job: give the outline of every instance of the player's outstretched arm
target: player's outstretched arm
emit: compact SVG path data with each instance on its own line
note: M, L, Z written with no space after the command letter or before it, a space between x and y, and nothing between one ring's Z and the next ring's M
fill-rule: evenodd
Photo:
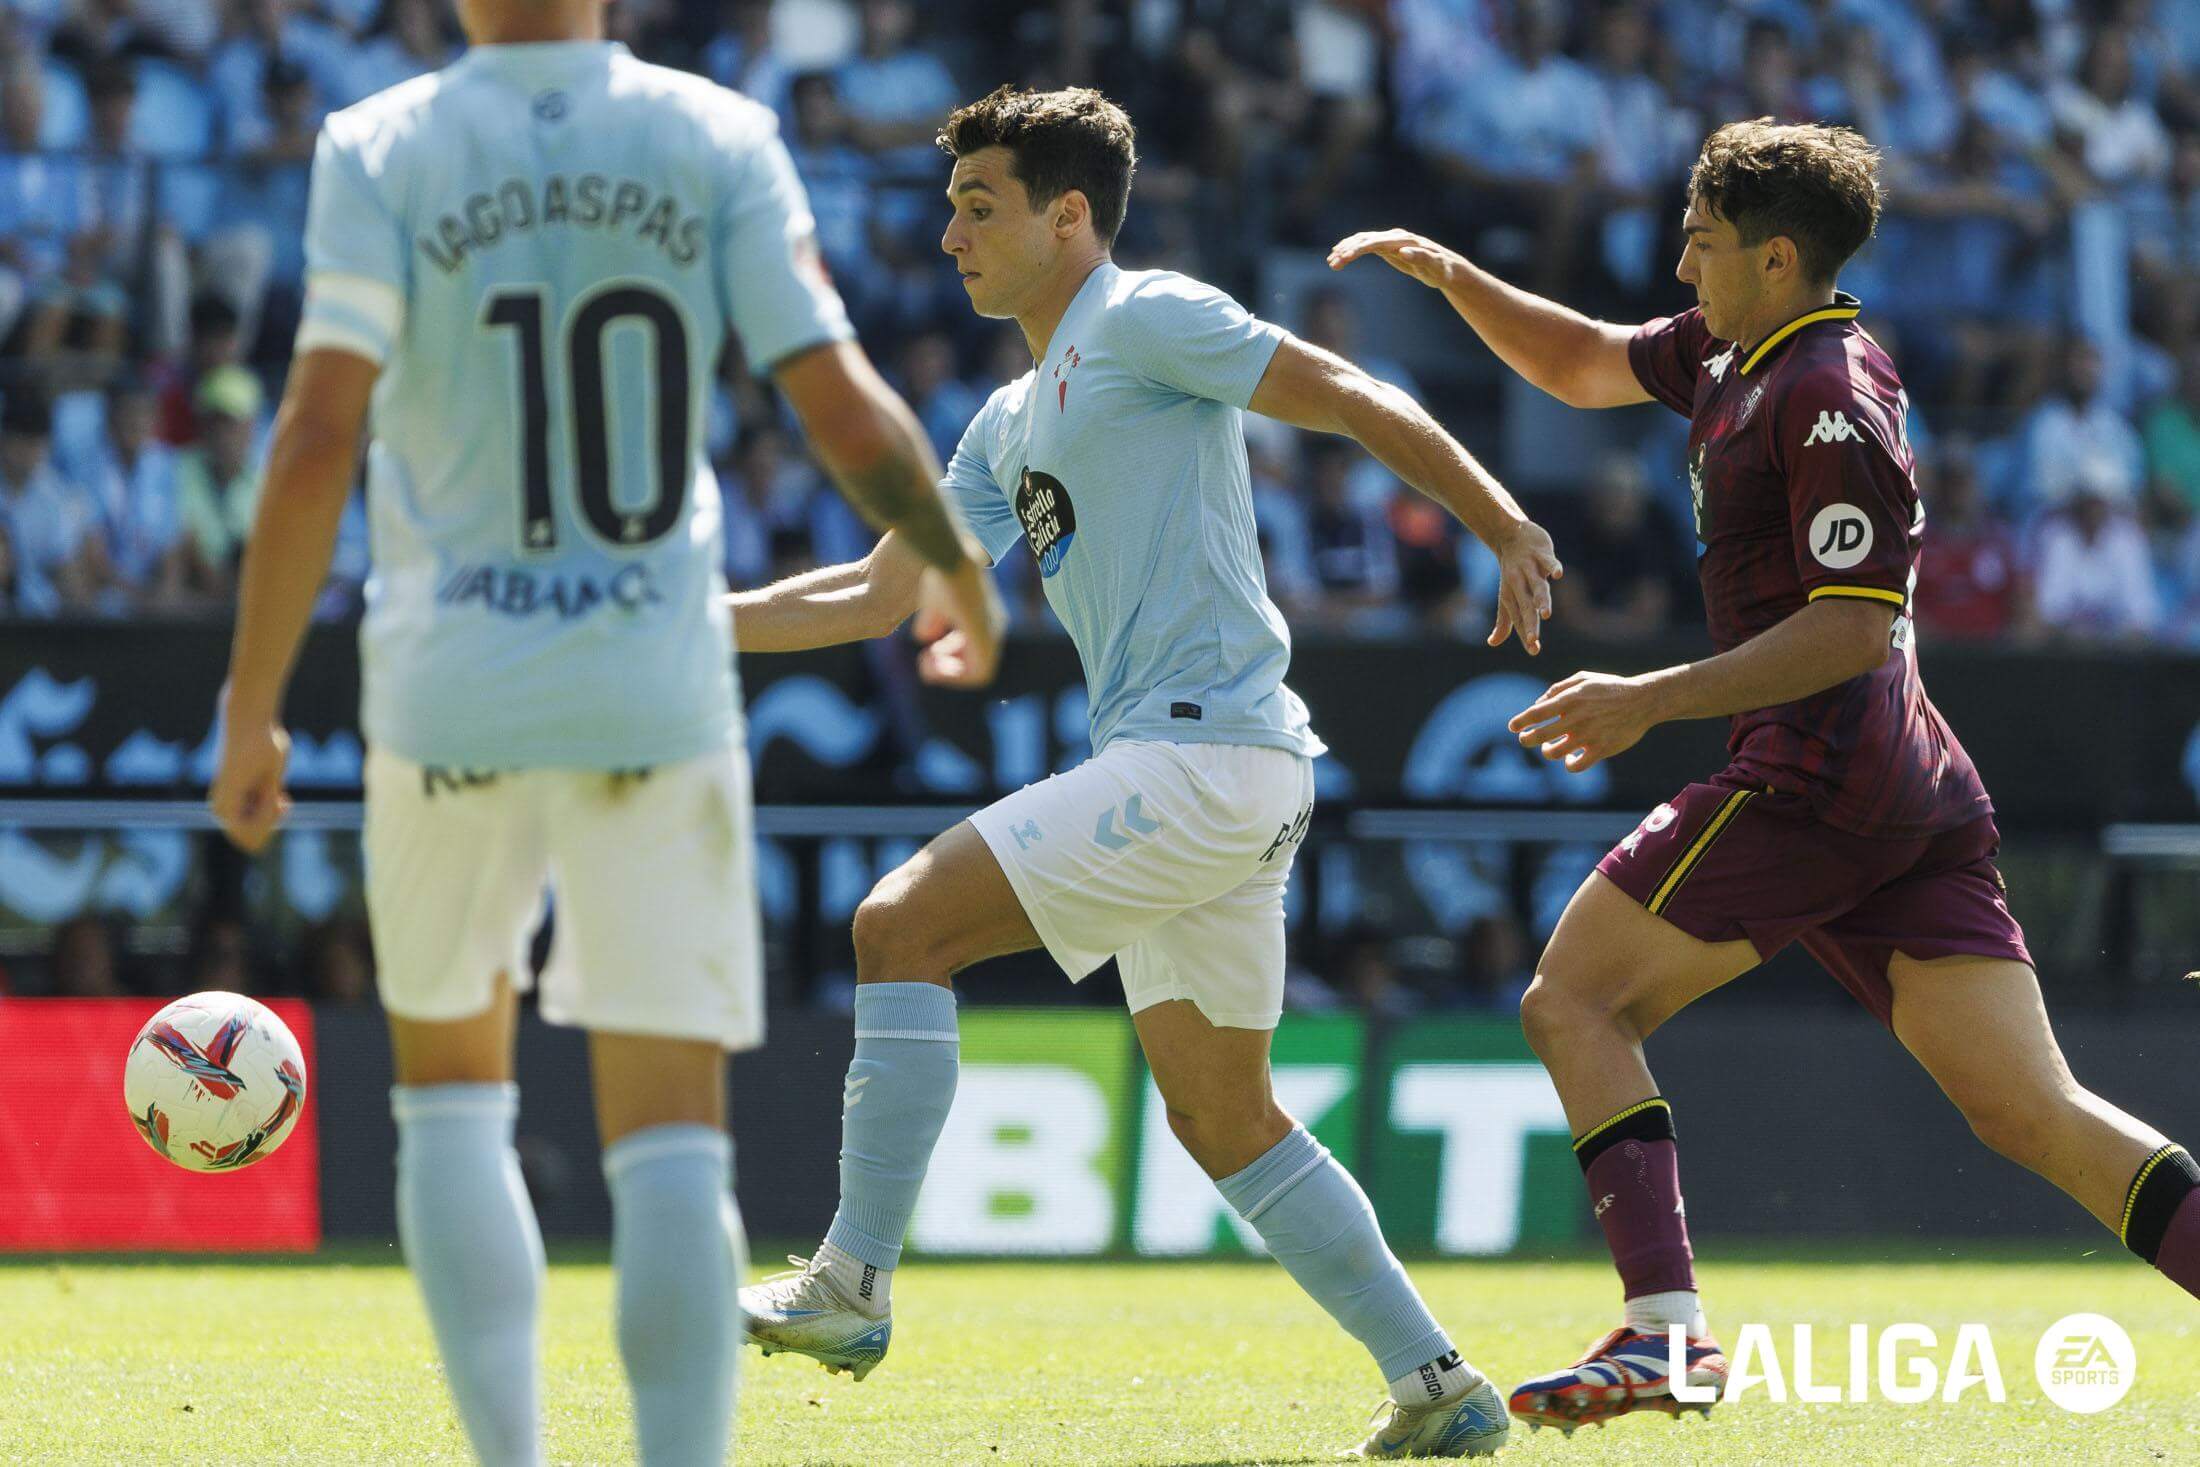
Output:
M1650 401L1630 366L1627 350L1633 329L1592 320L1567 307L1509 285L1450 249L1405 230L1356 232L1332 248L1327 261L1336 270L1362 257L1378 258L1409 277L1442 292L1454 309L1506 364L1532 384L1569 405L1582 408L1618 407Z
M328 566L355 473L357 451L379 365L352 352L325 348L306 350L294 361L277 418L255 521L245 547L229 675L222 694L222 743L209 801L215 817L230 838L247 851L258 851L268 840L289 804L281 789L289 742L281 721L282 702Z
M797 354L774 368L774 379L793 406L822 464L851 503L938 575L926 603L944 623L939 641L952 633L961 652L953 682L960 686L989 683L997 665L1007 617L982 555L976 555L937 491L941 468L915 417L854 342L833 342ZM744 646L752 644L745 625L737 634ZM888 630L907 615L913 604L895 617Z
M1249 404L1250 410L1308 430L1350 436L1410 486L1445 506L1498 556L1501 572L1497 614L1488 642L1495 647L1516 632L1525 651L1540 652L1540 626L1551 613L1550 582L1564 574L1548 534L1525 515L1510 493L1407 392L1374 378L1344 359L1289 336L1278 347Z
M1889 654L1896 606L1875 600L1831 598L1813 601L1763 633L1716 656L1631 677L1580 671L1556 684L1508 724L1522 743L1576 773L1632 747L1653 726L1675 720L1718 717L1796 702L1874 670Z
M947 686L975 687L990 681L992 666L980 664L955 616L955 600L942 574L927 566L898 531L889 532L863 561L821 568L729 596L738 648L743 652L789 652L889 636L914 613L920 614L916 634L927 645L919 661L920 674L928 681ZM980 548L965 539L970 564L982 570L987 564Z

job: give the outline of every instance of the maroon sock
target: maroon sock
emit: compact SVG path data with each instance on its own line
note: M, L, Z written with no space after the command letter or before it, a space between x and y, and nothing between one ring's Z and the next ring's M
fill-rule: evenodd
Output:
M1574 1143L1576 1157L1584 1169L1592 1204L1623 1282L1623 1298L1696 1288L1678 1179L1676 1143L1670 1104L1655 1096L1608 1118Z
M2183 1148L2172 1144L2159 1149L2139 1170L2127 1194L2122 1233L2126 1245L2188 1292L2200 1298L2200 1167Z

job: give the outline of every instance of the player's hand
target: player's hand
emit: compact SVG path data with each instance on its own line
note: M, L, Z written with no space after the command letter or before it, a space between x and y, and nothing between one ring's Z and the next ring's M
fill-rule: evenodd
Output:
M290 745L286 730L272 718L225 718L217 769L208 798L213 816L230 840L247 853L257 853L267 844L292 803L282 789Z
M1563 568L1549 534L1532 521L1524 521L1494 548L1499 560L1500 574L1496 620L1487 642L1492 647L1501 646L1509 635L1517 634L1524 650L1533 656L1540 653L1540 625L1552 614L1551 582L1563 577Z
M990 683L997 672L1007 617L994 582L982 560L972 553L954 574L929 568L924 572L919 609L913 630L924 647L917 666L924 681L942 686L977 689Z
M1401 229L1357 232L1334 245L1328 255L1329 268L1336 270L1364 256L1373 255L1420 283L1440 290L1447 287L1454 269L1464 261L1452 251L1420 235Z
M1582 772L1633 747L1660 720L1655 710L1655 695L1645 679L1580 671L1548 688L1537 701L1508 722L1523 746L1536 749L1547 759L1562 763L1569 772Z

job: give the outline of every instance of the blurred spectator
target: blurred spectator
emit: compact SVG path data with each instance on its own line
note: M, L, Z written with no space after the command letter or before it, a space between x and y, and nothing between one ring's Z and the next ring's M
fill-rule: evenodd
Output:
M1360 449L1343 439L1321 435L1307 442L1305 460L1312 500L1308 518L1309 557L1320 599L1319 614L1331 624L1365 627L1377 618L1394 618L1398 577L1396 550L1383 516L1356 503L1351 491L1351 471Z
M949 112L962 100L953 77L937 55L911 45L916 9L905 0L860 0L860 51L840 68L836 78L838 95L851 121L851 134L858 148L883 156L889 165L923 174L938 171L934 138Z
M374 963L367 925L354 917L337 917L310 928L301 939L299 961L305 994L315 1004L351 1007L374 1002Z
M104 594L103 605L109 611L174 609L183 602L183 557L181 552L176 453L153 436L159 406L148 381L134 374L118 378L109 388L104 407L104 434L89 462L62 466L87 491L99 531L93 577Z
M1466 609L1459 549L1463 528L1447 509L1403 483L1396 486L1384 517L1396 558L1399 597L1407 611L1425 628L1438 633L1452 625Z
M1522 996L1535 976L1527 939L1517 918L1509 911L1499 911L1475 919L1467 929L1460 944L1461 973L1461 997L1473 1007L1503 1014L1517 1013Z
M210 373L242 362L243 346L240 317L235 306L220 294L206 293L194 298L190 308L186 358L180 370L169 371L161 390L159 436L163 442L182 448L196 442L201 431L197 397L201 383Z
M1437 103L1420 132L1439 178L1460 192L1459 223L1479 237L1466 242L1485 259L1521 265L1535 290L1556 296L1568 293L1578 234L1596 182L1602 94L1594 74L1558 51L1565 17L1555 0L1520 0L1507 21L1508 47L1481 72L1461 78ZM1492 223L1506 227L1511 236L1492 240L1485 233Z
M90 610L92 598L85 575L85 541L92 528L83 496L61 478L50 462L51 409L34 391L12 391L0 411L0 529L4 529L12 551L15 606L19 614L44 617Z
M789 436L775 424L761 423L745 429L737 444L725 502L725 572L729 585L736 588L757 587L803 566L804 524L809 500L822 484L817 473L793 451Z
M1639 459L1628 453L1614 453L1605 457L1584 499L1582 524L1564 548L1565 576L1555 587L1558 614L1568 627L1593 637L1625 642L1653 637L1675 621L1694 600L1695 567L1684 546L1680 532L1651 499L1647 477Z
M769 0L720 0L718 29L702 49L699 58L702 72L721 85L735 89L786 116L793 75L772 45L772 6Z
M1424 401L1422 388L1408 367L1380 348L1366 345L1360 311L1344 290L1324 287L1309 291L1303 303L1302 338L1358 365L1371 376L1401 389L1418 401ZM1400 481L1370 455L1360 454L1351 456L1350 486L1354 503L1379 513L1386 512Z
M2200 340L2196 340L2186 351L2180 364L2178 393L2159 401L2146 416L2143 436L2146 452L2148 477L2159 514L2175 527L2200 519Z
M344 97L354 54L343 30L291 0L228 0L221 37L210 57L207 73L226 153L239 157L264 152L274 129L268 110L268 73L278 58L303 68L312 81L316 97Z
M343 103L353 102L413 78L441 69L453 59L457 50L452 37L446 30L436 0L386 0L381 20L352 56Z
M1593 78L1598 93L1596 157L1605 199L1599 242L1603 269L1623 290L1643 291L1659 273L1663 234L1654 210L1675 193L1677 171L1688 162L1699 140L1694 120L1672 104L1652 71L1651 14L1637 5L1606 3L1596 17Z
M1380 925L1364 920L1356 922L1336 940L1333 963L1334 983L1367 1017L1382 1019L1406 1018L1425 1007L1423 996L1405 982L1391 953L1387 935Z
M1929 322L1927 339L1942 341L1929 373L1908 371L1913 391L1930 380L1951 407L1978 409L1998 395L2002 400L2028 400L2045 386L2041 374L2051 363L2047 322L2056 312L2043 257L2059 213L2027 166L2005 156L1993 130L1981 118L1966 117L1946 155L1890 160L1888 170L1892 193L1877 252L1896 262L1872 303L1910 323Z
M2129 485L2103 462L2095 461L2074 486L2067 507L2046 522L2040 533L2037 580L2038 611L2049 634L2075 641L2136 641L2155 631L2163 619L2148 543L2131 508Z
M965 429L984 402L984 396L957 377L953 341L942 332L929 332L911 338L901 354L901 388L943 463L950 458Z
M241 917L208 911L195 924L189 940L184 967L180 973L181 993L224 991L249 994L257 989L249 932Z
M57 997L84 998L111 998L127 996L128 990L121 981L114 935L104 920L88 912L61 923L54 931L50 959L51 992Z
M1989 640L2020 632L2029 625L2029 611L2016 536L1991 513L1980 487L1973 459L1965 445L1949 443L1936 458L1921 458L1918 467L1919 487L1928 517L1914 596L1915 615L1923 632L1960 640Z
M47 83L35 57L25 53L5 62L5 80L0 91L0 247L0 313L9 323L8 350L21 358L48 392L68 381L94 380L112 365L122 345L127 296L106 275L108 236L97 213L100 200L89 165L77 158L41 152Z
M177 467L178 513L182 531L182 582L185 595L200 601L225 602L234 594L237 566L250 531L260 492L259 466L254 462L253 443L263 392L250 370L228 365L206 375L196 396L201 425L201 442L181 454Z
M167 56L184 60L169 36L149 25L135 0L76 0L70 12L55 29L48 44L52 55L85 70L110 61L124 61L141 56Z
M2064 503L2072 495L2081 476L2089 477L2101 493L2118 500L2131 500L2143 481L2144 451L2140 437L2106 395L2101 352L2090 340L2073 336L2063 348L2059 389L2032 409L2022 429L2025 476L2018 507L2027 512Z
M2158 339L2173 346L2200 337L2200 121L2177 137L2167 187L2135 201L2131 209L2133 294L2148 305L2139 323Z
M2111 26L2097 33L2088 48L2077 81L2058 84L2049 95L2057 124L2075 134L2084 166L2093 178L2116 194L2163 177L2169 168L2170 150L2168 134L2155 110L2132 90L2132 61L2128 34Z
M826 72L809 72L793 79L790 90L793 121L788 146L810 197L820 250L843 292L852 294L851 310L860 310L874 269L869 240L872 212L872 188L877 166L851 142L852 124L840 104L834 78Z

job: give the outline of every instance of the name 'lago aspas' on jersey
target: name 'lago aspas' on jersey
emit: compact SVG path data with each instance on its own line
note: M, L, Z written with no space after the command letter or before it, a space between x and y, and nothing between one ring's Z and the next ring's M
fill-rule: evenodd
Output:
M640 181L590 172L571 177L557 172L536 180L513 178L501 182L494 191L471 194L458 209L441 214L433 237L423 234L415 240L419 249L442 273L454 274L470 252L490 249L508 237L555 226L577 226L609 233L630 232L633 239L653 243L672 263L686 267L700 258L706 240L703 215L687 211L681 201Z

